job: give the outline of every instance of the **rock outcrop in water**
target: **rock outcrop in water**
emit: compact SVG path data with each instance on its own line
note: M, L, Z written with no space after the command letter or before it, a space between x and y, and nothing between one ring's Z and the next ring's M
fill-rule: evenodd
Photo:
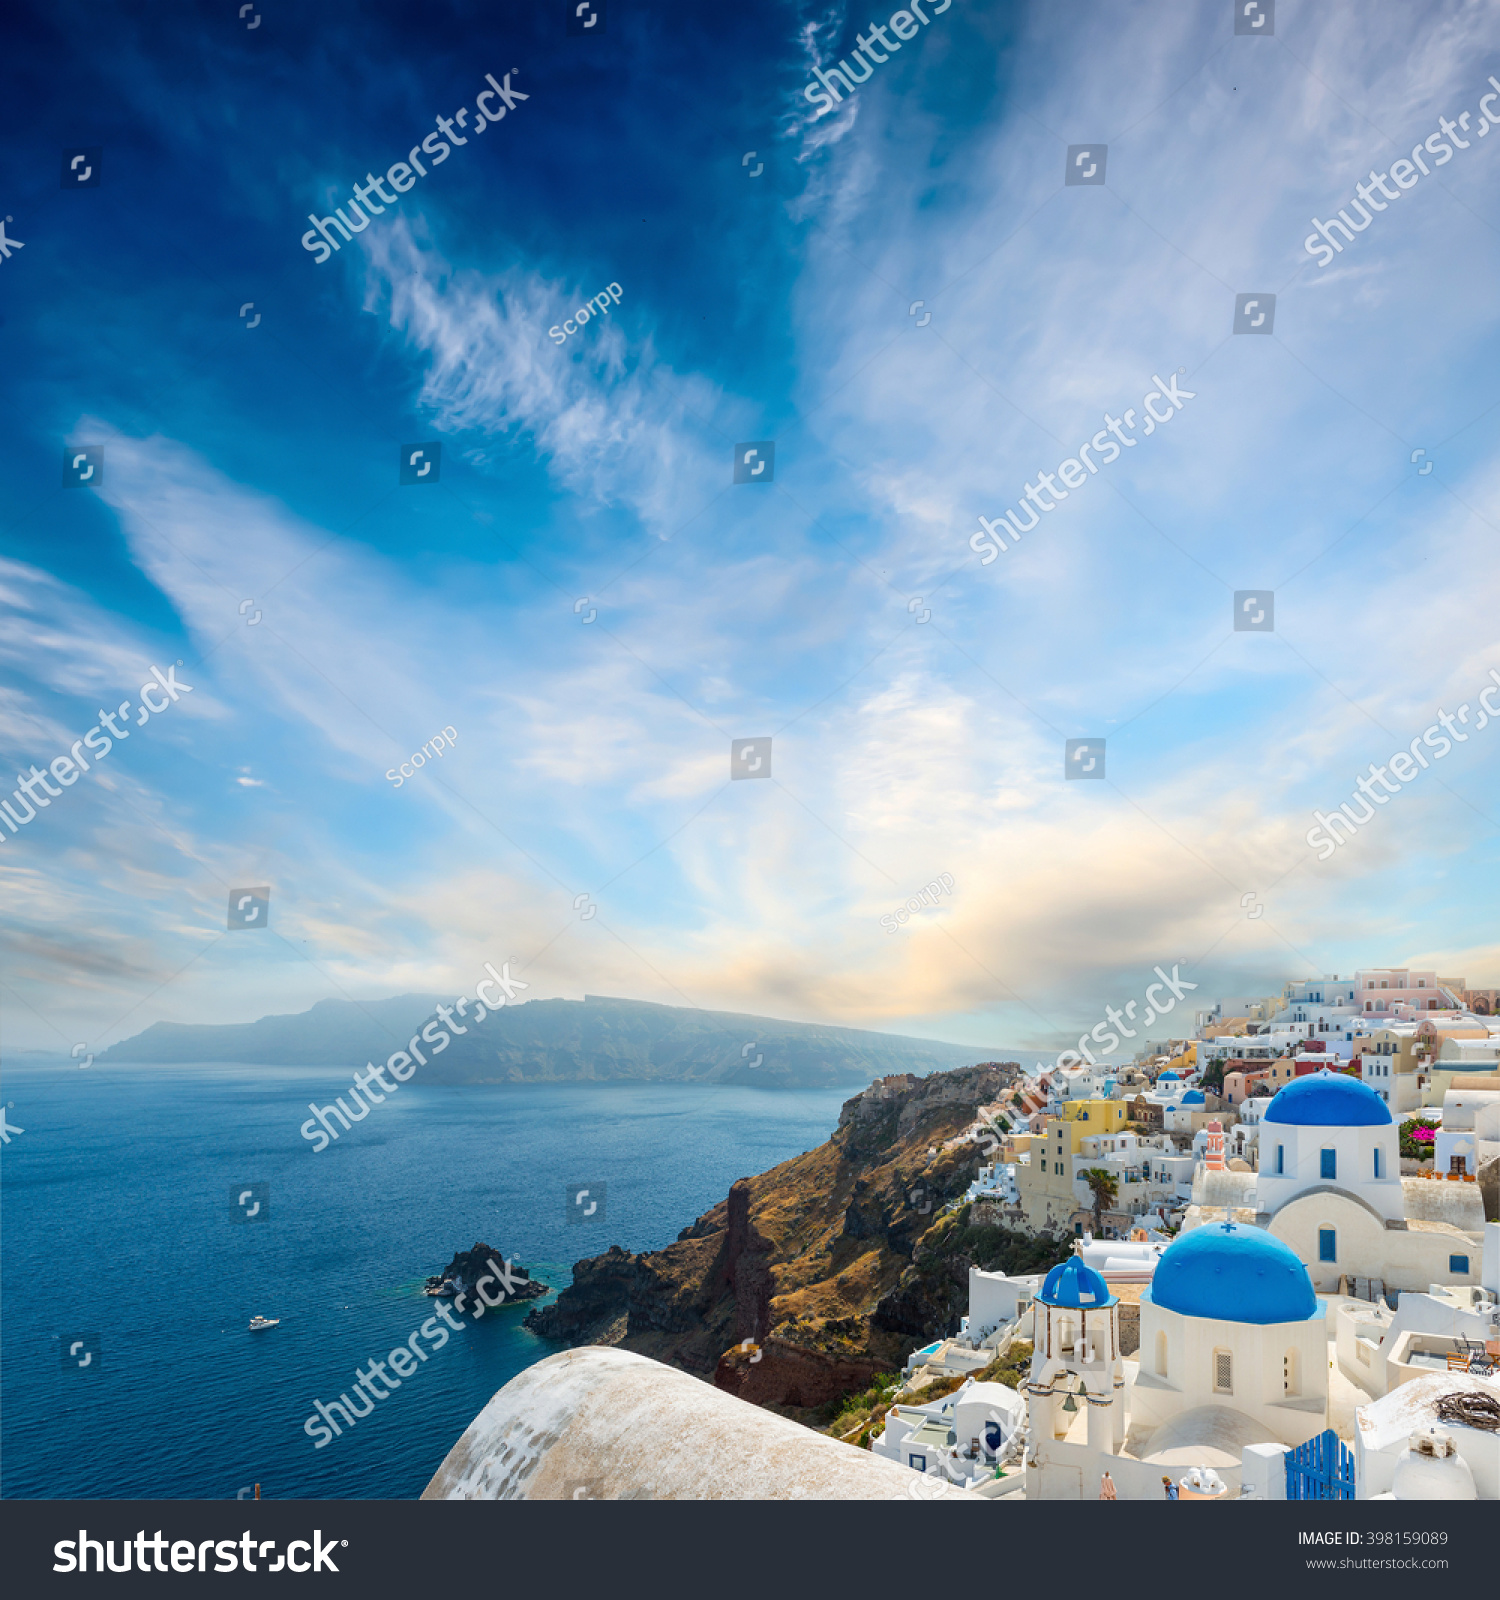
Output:
M844 1104L835 1133L822 1145L759 1176L737 1180L726 1197L663 1250L635 1254L616 1247L575 1265L573 1282L552 1305L528 1313L526 1327L568 1345L611 1344L678 1366L748 1400L803 1416L899 1365L916 1342L954 1331L967 1303L968 1266L1027 1272L1060 1259L1064 1249L994 1227L968 1226L964 1213L942 1215L944 1202L962 1196L985 1157L980 1144L966 1135L979 1111L1020 1075L1015 1063L990 1063L925 1078L888 1076Z
M470 1303L501 1297L508 1303L540 1298L551 1292L549 1285L530 1279L527 1269L512 1262L507 1264L501 1253L478 1241L470 1250L457 1252L442 1273L427 1278L424 1293L429 1296L458 1298L463 1295ZM482 1292L475 1288L484 1277L491 1280Z

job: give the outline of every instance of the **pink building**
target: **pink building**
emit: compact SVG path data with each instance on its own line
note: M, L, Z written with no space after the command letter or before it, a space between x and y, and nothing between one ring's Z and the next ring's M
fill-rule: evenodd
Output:
M1264 1083L1273 1094L1294 1075L1294 1064L1283 1057L1265 1061L1248 1061L1241 1058L1230 1058L1225 1062L1223 1098L1232 1106L1240 1105L1258 1084Z
M1365 969L1355 973L1354 1002L1363 1013L1393 1013L1398 1004L1407 1004L1418 1010L1453 1009L1453 1001L1445 991L1461 990L1465 987L1464 979L1440 979L1435 971L1411 969Z

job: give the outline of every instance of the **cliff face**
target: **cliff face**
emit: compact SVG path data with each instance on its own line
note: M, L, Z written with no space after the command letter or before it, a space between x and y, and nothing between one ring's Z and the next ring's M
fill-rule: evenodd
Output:
M835 1131L826 1143L757 1177L738 1180L722 1201L664 1249L637 1255L618 1248L576 1264L573 1283L553 1305L528 1314L527 1327L566 1344L613 1344L683 1367L750 1401L795 1411L815 1408L899 1366L915 1341L953 1331L966 1306L969 1264L1027 1270L1057 1257L1045 1241L1021 1241L997 1228L962 1228L951 1215L934 1226L944 1202L962 1196L985 1156L970 1131L979 1110L1019 1077L1017 1065L991 1063L920 1079L904 1075L881 1079L844 1105Z

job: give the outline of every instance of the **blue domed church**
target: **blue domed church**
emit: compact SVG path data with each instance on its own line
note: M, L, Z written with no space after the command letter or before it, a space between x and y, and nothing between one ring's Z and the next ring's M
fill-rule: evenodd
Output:
M1273 1216L1297 1196L1311 1192L1336 1191L1361 1201L1379 1218L1398 1220L1405 1214L1400 1173L1399 1133L1386 1103L1366 1084L1351 1076L1326 1070L1290 1081L1271 1099L1262 1121L1262 1162L1256 1191L1260 1210Z
M1472 1284L1481 1281L1483 1213L1477 1186L1401 1176L1399 1130L1382 1098L1358 1078L1325 1070L1287 1082L1269 1101L1259 1131L1259 1169L1257 1173L1201 1172L1194 1182L1194 1202L1184 1227L1206 1226L1219 1219L1251 1221L1288 1246L1307 1266L1317 1293L1334 1294L1354 1279L1366 1279L1388 1290L1426 1292L1432 1284Z
M1120 1499L1161 1498L1163 1476L1175 1482L1190 1468L1212 1469L1230 1491L1238 1487L1246 1449L1301 1444L1327 1427L1328 1359L1326 1322L1306 1267L1288 1246L1254 1225L1227 1221L1181 1234L1160 1257L1150 1288L1141 1294L1139 1362L1126 1365L1119 1356L1119 1303L1103 1278L1075 1258L1052 1270L1034 1301L1034 1347L1028 1382L1028 1496L1047 1498L1094 1498L1107 1471Z
M1171 1427L1202 1408L1220 1409L1226 1415L1211 1420L1218 1435L1244 1443L1272 1441L1296 1446L1326 1427L1328 1354L1325 1316L1306 1266L1286 1244L1253 1225L1213 1223L1180 1235L1163 1254L1150 1287L1141 1297L1141 1341L1132 1408L1132 1434L1142 1443L1159 1429Z
M1124 1367L1120 1348L1119 1303L1102 1276L1076 1256L1050 1270L1033 1303L1033 1355L1028 1379L1022 1388L1028 1402L1028 1424L1031 1439L1067 1437L1081 1400L1086 1416L1084 1431L1086 1445L1096 1453L1114 1454L1124 1440Z

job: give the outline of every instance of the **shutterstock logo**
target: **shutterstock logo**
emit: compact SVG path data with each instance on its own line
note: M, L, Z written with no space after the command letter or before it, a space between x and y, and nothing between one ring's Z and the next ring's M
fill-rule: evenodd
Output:
M401 445L399 468L399 481L402 486L427 483L435 484L440 481L441 467L441 442L437 440Z
M1066 186L1089 185L1103 185L1106 180L1107 146L1102 144L1090 145L1068 145L1065 172L1065 182Z
M1274 631L1274 591L1234 591L1234 631Z
M581 1225L587 1222L604 1222L607 1184L600 1181L587 1181L568 1184L565 1188L565 1214L568 1225Z
M771 775L771 739L767 737L759 739L744 739L731 741L731 778L735 780L748 779L769 779Z
M64 1371L97 1373L102 1367L102 1348L98 1332L65 1334L60 1341L60 1363Z
M1234 334L1258 334L1269 335L1273 333L1276 299L1274 294L1263 292L1237 295L1236 299L1233 330Z
M264 1181L247 1181L230 1185L229 1222L237 1224L263 1223L269 1220L269 1184Z
M73 445L64 447L64 486L84 486L97 487L102 484L104 467L104 447L95 445Z
M1274 35L1275 0L1232 0L1235 36L1269 37Z
M230 890L227 927L230 931L265 928L268 924L269 886L259 886Z
M1065 778L1070 779L1103 779L1105 775L1105 740L1101 738L1092 739L1070 739L1065 742Z
M735 449L733 480L735 484L750 483L770 483L774 477L775 443L769 439L736 444Z
M102 147L71 147L62 152L61 187L65 189L100 186L102 159Z
M591 37L602 36L606 30L606 0L569 0L566 34L573 37Z

